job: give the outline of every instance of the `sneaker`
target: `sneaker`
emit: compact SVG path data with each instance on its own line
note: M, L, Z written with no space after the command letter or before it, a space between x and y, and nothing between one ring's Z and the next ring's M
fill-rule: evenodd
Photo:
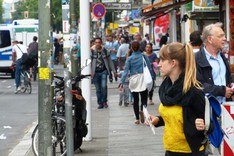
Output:
M16 89L15 94L16 94L20 92L21 91L21 87L20 86Z
M149 100L148 103L150 105L154 105L154 102L151 100Z
M140 124L140 121L139 120L135 120L134 123L136 124Z
M98 107L98 109L103 109L103 105L101 104L99 104Z
M130 101L129 104L132 105L135 103L132 101Z
M122 106L122 101L120 101L119 104L119 106Z
M114 82L113 81L113 78L109 78L110 83Z
M126 107L128 107L129 103L127 102L125 102L124 105Z
M107 103L103 103L103 107L106 108L108 108L108 104Z
M145 123L144 122L145 118L144 120L144 115L142 111L139 112L141 123Z

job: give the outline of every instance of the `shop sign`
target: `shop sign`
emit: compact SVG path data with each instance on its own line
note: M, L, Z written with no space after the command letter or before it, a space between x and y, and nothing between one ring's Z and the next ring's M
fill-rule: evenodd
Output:
M214 4L214 1L212 0L194 0L194 4L193 9L195 11L217 11L219 10L219 6Z
M116 0L102 0L102 3L116 3L118 1Z
M105 3L106 9L121 10L131 10L132 6L131 7L131 3L107 3L106 5Z

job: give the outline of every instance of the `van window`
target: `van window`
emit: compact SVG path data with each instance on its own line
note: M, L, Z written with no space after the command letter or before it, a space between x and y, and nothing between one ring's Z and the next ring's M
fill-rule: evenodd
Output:
M10 31L8 30L0 30L0 48L2 48L6 47L11 46L11 42Z

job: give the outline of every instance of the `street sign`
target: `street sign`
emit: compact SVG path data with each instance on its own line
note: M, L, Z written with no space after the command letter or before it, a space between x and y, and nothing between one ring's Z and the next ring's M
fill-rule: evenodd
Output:
M104 5L100 3L98 3L94 5L93 10L93 15L97 18L101 18L105 15L106 11L106 9Z
M131 10L132 6L131 3L105 3L106 9L121 10Z
M116 0L102 0L102 3L113 3L114 1L114 3L118 1Z

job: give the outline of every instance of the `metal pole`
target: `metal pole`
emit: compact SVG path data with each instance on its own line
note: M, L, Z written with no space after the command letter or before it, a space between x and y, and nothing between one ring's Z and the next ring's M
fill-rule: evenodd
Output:
M76 0L70 0L70 7L71 23L71 36L72 40L71 47L72 45L71 52L71 59L72 69L71 67L72 73L72 77L74 77L77 75L78 69L78 65L80 69L80 61L78 57L77 40L77 18L75 9L77 5L75 4L78 4L74 1Z
M177 35L176 28L177 30L176 19L176 11L172 11L170 14L170 42L173 42L177 41Z
M39 155L47 156L51 156L52 154L51 129L51 118L52 104L50 87L51 87L50 66L50 43L49 45L50 37L51 21L50 17L51 1L49 0L40 0L39 2L38 0L39 12L39 55L38 59L39 77L39 90L38 99L39 107L38 105L39 111L38 115L39 121L39 144L38 142L39 150Z
M80 5L80 13L82 13L82 16L80 16L80 25L81 43L81 65L86 59L90 58L90 36L88 35L86 35L90 33L90 26L89 28L90 20L90 14L89 1L85 1L87 0L81 2ZM92 134L91 115L91 80L89 79L83 79L81 83L81 87L83 91L83 95L86 100L87 104L87 117L88 129L88 133L86 136L85 140L89 141L92 140ZM82 70L82 74L90 74L91 72L91 66L89 65L90 66L86 67Z
M64 70L65 90L65 107L66 127L66 134L67 156L74 156L74 145L73 130L72 111L72 105L71 86L71 79L70 81L71 75L71 64L70 41L70 36L69 13L69 5L67 4L63 5L62 4L62 9L63 29L63 41L64 61Z
M185 41L185 34L186 36L185 31L185 25L186 21L181 21L180 25L181 23L181 43L185 43L186 39ZM182 19L185 13L185 6L183 6L185 5L181 6L180 10L181 14L181 19Z

